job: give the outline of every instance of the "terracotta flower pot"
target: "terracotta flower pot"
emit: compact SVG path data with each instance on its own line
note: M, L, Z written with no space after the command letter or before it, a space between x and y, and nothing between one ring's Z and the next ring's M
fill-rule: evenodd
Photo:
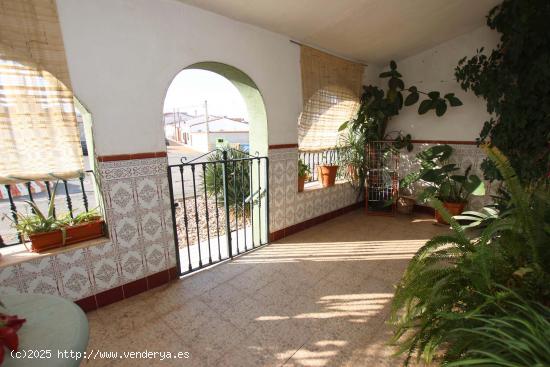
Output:
M63 235L61 230L30 235L29 237L31 241L31 252L41 252L85 241L103 236L103 220L97 220L65 228L65 243L63 243Z
M42 252L51 249L57 248L63 246L63 239L61 230L55 230L55 231L40 233L29 235L31 242L31 252Z
M321 165L317 167L318 171L318 179L320 183L321 183L323 187L329 187L334 185L336 177L337 171L339 167L338 165Z
M307 175L305 176L298 176L298 192L303 192L304 190L305 181L306 181L308 177Z
M95 221L88 222L74 226L68 227L66 230L66 244L72 244L77 243L96 238L103 237L103 220L97 220Z
M466 203L461 203L443 202L443 205L452 216L453 216L461 214L464 210ZM442 217L437 210L435 213L435 218L438 223L445 224L449 224Z

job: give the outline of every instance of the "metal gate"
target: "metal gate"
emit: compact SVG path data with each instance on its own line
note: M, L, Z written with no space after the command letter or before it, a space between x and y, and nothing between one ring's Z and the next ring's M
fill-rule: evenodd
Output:
M234 257L268 243L269 235L269 162L267 157L254 156L232 148L217 149L186 162L182 159L182 163L169 165L168 170L168 177L178 268L180 276Z

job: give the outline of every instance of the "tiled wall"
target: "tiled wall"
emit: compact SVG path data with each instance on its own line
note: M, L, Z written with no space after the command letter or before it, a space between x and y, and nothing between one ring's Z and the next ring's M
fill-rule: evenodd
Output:
M176 265L167 177L166 172L167 162L166 158L150 158L146 159L123 160L100 163L99 168L105 200L106 218L108 224L110 241L97 245L33 259L25 262L0 268L0 292L38 293L59 295L74 300L79 300L177 266Z
M270 169L270 232L273 233L280 230L322 215L351 205L356 202L356 194L354 190L348 183L338 184L332 187L309 190L299 193L297 192L298 158L298 148L286 148L282 149L269 149Z

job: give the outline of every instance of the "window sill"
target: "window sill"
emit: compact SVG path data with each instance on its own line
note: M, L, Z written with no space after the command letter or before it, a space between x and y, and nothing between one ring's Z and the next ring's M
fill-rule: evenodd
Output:
M39 253L32 252L28 251L24 244L10 246L0 249L0 268L28 261L63 253L77 249L90 247L103 244L110 242L109 238L104 236L99 238L81 242L76 244L66 246Z
M345 179L339 179L341 180L336 180L335 185L330 187L323 187L319 181L315 181L307 183L305 183L303 192L298 192L298 194L301 194L313 191L320 190L329 189L336 186L348 183L349 182Z

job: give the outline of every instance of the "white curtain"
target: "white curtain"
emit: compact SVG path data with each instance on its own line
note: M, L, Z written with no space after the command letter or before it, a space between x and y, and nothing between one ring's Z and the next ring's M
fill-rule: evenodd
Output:
M0 184L9 184L34 180L54 180L58 178L68 179L80 175L83 169L82 155L64 46L55 0L0 0Z
M4 59L0 57L0 184L9 184L37 180L69 179L81 175L83 171L82 153L74 108L72 92L61 82L47 71L42 70L35 64Z

